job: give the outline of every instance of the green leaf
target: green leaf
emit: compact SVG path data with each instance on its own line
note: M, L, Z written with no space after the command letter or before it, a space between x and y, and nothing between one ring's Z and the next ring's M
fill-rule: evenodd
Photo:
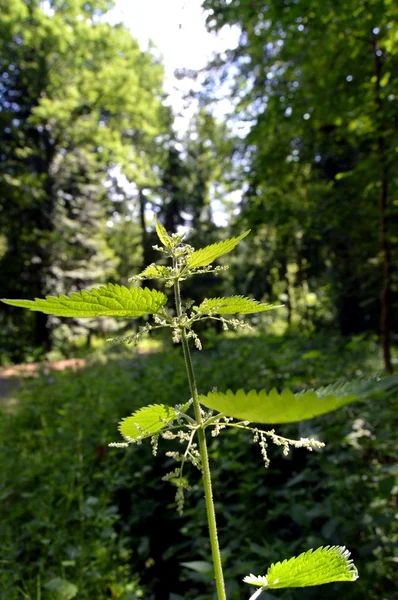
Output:
M70 600L76 596L78 592L78 587L74 584L64 579L58 578L53 578L46 583L43 587L49 591L52 600Z
M138 275L131 279L140 279L165 278L169 277L172 273L172 268L160 265L153 263L147 267Z
M219 411L228 416L241 420L269 424L288 423L306 420L335 410L343 406L356 401L363 400L371 396L385 394L398 388L398 376L396 375L381 380L367 379L343 383L339 383L318 389L301 392L295 394L287 389L279 393L274 387L270 392L253 390L246 392L242 389L234 393L230 390L224 393L214 391L199 397L200 402L208 408Z
M165 247L170 248L173 246L171 237L168 235L167 231L163 225L158 221L156 217L155 218L155 222L156 232L160 241Z
M180 413L186 411L189 405L187 404L180 408L178 412L174 408L161 404L156 404L144 407L135 412L130 416L123 419L119 424L119 431L125 439L130 438L134 440L140 440L153 435L157 433L176 420Z
M210 264L217 258L233 250L240 241L249 234L250 230L244 232L241 236L217 243L195 251L190 255L187 261L187 266L190 268L204 267Z
M185 562L179 563L183 566L189 569L199 573L204 574L213 573L213 566L211 563L204 561L188 561L190 562Z
M253 299L246 298L242 296L233 296L226 298L215 298L205 299L198 307L194 307L194 311L209 314L247 314L267 311L280 307L273 305L259 302Z
M251 575L244 578L244 582L266 589L276 589L292 587L305 587L345 581L352 582L358 578L358 572L353 562L350 558L350 552L344 547L336 546L330 547L319 547L316 551L311 550L296 557L271 565L267 571L266 576L257 576Z
M132 318L155 313L167 302L167 297L161 292L144 288L127 288L123 286L112 284L106 286L78 293L73 293L69 296L62 295L58 297L49 296L45 299L25 300L18 300L2 299L3 302L10 305L29 309L33 311L38 311L56 316L73 317L95 317L104 316L127 317Z

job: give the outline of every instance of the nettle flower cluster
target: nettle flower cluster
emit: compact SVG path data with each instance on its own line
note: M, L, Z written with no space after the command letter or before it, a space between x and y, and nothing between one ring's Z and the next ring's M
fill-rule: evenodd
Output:
M195 420L185 413L191 405L192 399L184 405L178 405L173 408L175 415L163 405L154 405L141 409L120 422L119 429L125 441L121 442L110 442L109 447L126 448L131 444L140 445L144 439L150 437L153 455L157 456L158 450L159 438L166 440L176 440L181 444L186 444L184 451L166 451L166 455L181 464L163 477L163 481L170 481L177 486L176 497L177 511L182 515L184 506L184 490L190 490L189 480L184 476L184 464L189 461L193 466L202 471L201 457L198 449L198 445L194 440L199 427ZM214 414L214 411L207 411L201 408L202 423L200 429L209 429L212 437L217 437L223 429L234 428L245 430L251 432L253 442L259 445L265 468L269 468L270 462L267 451L269 442L282 447L284 456L288 455L291 447L298 448L304 448L310 451L323 448L325 444L317 439L311 438L290 439L276 434L274 429L268 430L263 430L251 425L249 421L238 421L221 413ZM148 423L143 430L141 424L155 414L162 426L162 432L148 436ZM164 416L159 413L165 412Z
M166 287L174 288L174 308L167 307L168 298L163 292L145 287L128 287L112 284L63 296L31 300L2 300L8 304L61 317L120 317L124 319L146 316L150 319L132 336L112 339L118 341L136 343L143 334L161 328L170 328L175 343L181 343L187 372L189 395L174 407L163 404L149 405L122 419L118 427L124 441L111 443L109 446L126 448L132 444L140 444L147 438L152 445L153 455L157 454L160 440L174 441L176 448L165 453L176 461L176 467L163 477L177 486L176 500L178 511L182 513L184 504L184 491L191 489L183 467L189 462L202 474L216 589L218 600L226 600L225 588L214 506L206 435L215 436L230 428L238 428L249 432L254 442L258 444L265 466L269 466L268 443L279 445L286 456L292 448L320 449L325 445L317 439L303 438L294 441L277 434L274 425L303 421L335 410L352 402L396 392L398 377L392 376L379 380L375 379L338 383L314 390L296 392L288 389L220 391L214 389L203 394L197 389L189 345L191 340L199 351L203 346L195 330L196 324L206 320L220 320L224 329L250 327L240 316L272 310L275 306L240 296L205 298L199 305L181 300L181 285L188 277L209 273L220 274L226 267L213 265L213 261L233 250L250 232L197 250L184 242L184 235L175 234L169 235L163 226L155 219L156 232L162 245L155 247L172 265L151 264L133 280L138 282L154 279L162 281ZM246 577L244 581L258 588L251 598L256 598L266 590L317 585L337 581L354 581L357 577L357 571L345 547L323 547L271 565L265 575Z

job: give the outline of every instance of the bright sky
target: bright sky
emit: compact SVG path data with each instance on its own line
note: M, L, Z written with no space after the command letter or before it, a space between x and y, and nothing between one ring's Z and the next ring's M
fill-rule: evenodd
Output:
M200 69L206 65L214 52L221 52L237 45L239 34L238 28L226 28L218 35L208 33L205 26L206 15L201 6L203 0L116 0L116 6L112 15L115 21L122 21L130 30L132 34L139 42L142 49L146 49L150 39L156 45L162 55L166 73L165 89L170 96L170 103L173 107L175 113L183 113L183 117L176 122L177 129L184 129L187 119L195 111L191 101L190 109L182 99L182 94L190 89L192 82L175 80L174 73L175 69Z

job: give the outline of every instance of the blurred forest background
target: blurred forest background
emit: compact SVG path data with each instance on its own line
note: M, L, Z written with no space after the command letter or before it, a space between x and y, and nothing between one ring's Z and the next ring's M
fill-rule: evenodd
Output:
M185 297L194 299L225 294L241 294L285 305L277 314L254 319L255 333L239 337L210 329L203 331L204 351L194 355L200 386L226 388L288 386L299 389L350 377L393 371L397 363L398 248L397 144L398 6L393 0L203 0L209 31L218 32L226 26L240 27L238 46L219 54L200 72L179 72L180 79L191 80L195 112L185 130L178 129L164 89L164 68L155 47L144 51L123 24L112 24L106 15L114 4L109 0L1 0L0 15L0 297L31 298L77 291L110 282L122 284L156 259L153 213L170 232L189 228L188 241L197 248L252 229L228 263L231 268L221 277L203 276L185 284ZM172 405L188 396L181 354L168 340L148 338L138 350L104 343L107 337L131 331L132 324L111 319L65 320L2 305L0 314L0 390L2 553L0 561L0 588L3 599L142 598L161 600L212 600L202 494L195 475L184 518L178 517L173 505L174 489L162 480L170 461L162 455L154 461L146 447L127 452L106 448L117 436L117 420L152 400ZM249 597L240 581L247 572L262 572L267 564L316 545L347 544L361 571L357 584L277 594L285 600L331 598L397 600L398 570L396 403L379 401L377 405L355 406L304 424L280 428L292 435L318 435L328 447L312 456L299 449L286 459L277 452L268 474L244 434L225 434L210 446L230 600ZM84 358L84 367L75 373L46 371L22 384L4 377L11 364ZM228 112L222 119L216 106L227 100Z

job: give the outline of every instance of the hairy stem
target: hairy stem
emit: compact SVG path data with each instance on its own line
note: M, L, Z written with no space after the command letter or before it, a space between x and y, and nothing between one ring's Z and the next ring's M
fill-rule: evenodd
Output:
M208 455L206 439L202 419L195 378L191 356L185 326L181 332L181 338L185 362L194 409L196 422L198 426L197 432L201 459L206 508L209 532L218 600L226 600L226 596L224 582L220 550L218 540L216 520L213 498L210 469ZM180 287L178 278L176 278L174 284L174 291L177 315L179 318L182 314ZM173 267L176 268L177 264L175 259L173 259Z
M256 600L262 593L262 592L266 590L266 586L259 588L250 598L249 600Z

